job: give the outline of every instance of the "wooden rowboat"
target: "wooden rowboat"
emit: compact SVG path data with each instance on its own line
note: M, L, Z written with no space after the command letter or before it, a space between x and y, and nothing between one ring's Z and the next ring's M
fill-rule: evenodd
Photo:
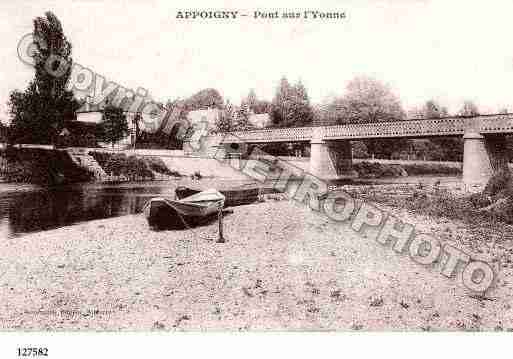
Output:
M207 222L213 219L224 206L225 197L221 193L214 189L210 189L179 200L173 200L161 197L152 198L143 208L143 212L148 221L150 227L161 229L182 229L196 226Z
M237 206L254 203L258 201L259 197L259 188L255 187L241 187L237 188L231 187L233 188L222 188L218 190L225 198L224 206L227 207ZM180 186L175 190L176 196L179 199L186 198L190 196L201 192L199 188Z

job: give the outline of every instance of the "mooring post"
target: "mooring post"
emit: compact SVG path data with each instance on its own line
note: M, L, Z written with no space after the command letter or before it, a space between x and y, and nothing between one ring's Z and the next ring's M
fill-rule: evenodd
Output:
M222 207L221 207L218 212L218 216L219 232L219 236L217 242L218 243L225 243L225 240L223 234L223 222Z

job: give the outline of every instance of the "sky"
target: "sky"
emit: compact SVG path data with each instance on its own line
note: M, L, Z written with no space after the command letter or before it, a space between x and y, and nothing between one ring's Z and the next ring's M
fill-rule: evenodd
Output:
M426 100L434 99L455 114L465 100L473 100L483 113L494 113L505 107L513 112L513 23L510 18L513 11L513 1L470 2L466 1L354 1L245 1L242 7L240 1L219 0L201 1L84 0L68 1L15 1L0 0L0 10L3 15L0 21L0 46L3 54L0 58L0 119L6 117L8 94L15 89L24 89L33 76L33 69L20 61L17 55L18 42L24 35L32 32L32 20L49 10L55 13L62 23L65 34L73 46L73 60L110 80L130 89L144 87L156 101L187 97L204 88L216 88L226 98L237 104L253 88L259 98L271 100L281 77L286 76L292 84L300 79L306 87L312 102L319 103L343 94L348 81L359 75L371 76L388 84L399 97L406 110L421 106ZM341 20L297 19L253 19L253 11L294 11L315 10L323 12L345 12L346 18ZM186 20L176 18L177 11L204 10L238 10L250 16L237 19Z

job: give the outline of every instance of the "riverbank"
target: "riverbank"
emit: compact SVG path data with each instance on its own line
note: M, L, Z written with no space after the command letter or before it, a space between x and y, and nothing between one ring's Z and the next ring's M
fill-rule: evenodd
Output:
M9 182L39 184L44 185L55 185L91 181L95 176L87 169L74 162L73 158L66 151L40 148L7 148L0 151L0 178L4 181Z
M48 185L56 185L83 182L117 182L159 180L170 179L174 177L216 178L238 180L248 179L244 174L211 157L177 155L175 151L113 151L83 148L56 149L48 148L23 148L0 149L0 180L4 182L30 183ZM360 179L394 178L412 176L431 175L457 176L461 174L461 164L446 162L400 161L386 160L359 160L354 160L353 169ZM305 172L310 172L309 158L289 157L278 157Z
M502 268L496 285L484 299L475 298L457 279L448 279L440 275L439 270L418 265L405 256L401 256L353 231L345 224L334 223L294 202L269 200L264 203L235 207L234 213L224 217L226 244L216 244L217 224L189 230L152 232L141 214L89 222L4 240L0 244L0 295L3 299L0 305L0 325L2 329L48 330L257 330L513 330L511 267ZM480 243L480 234L469 231L465 223L416 215L389 208L403 219L434 235L444 243L452 243L480 258L494 260L498 255L511 262L513 230L507 226L507 233L498 233L494 243Z

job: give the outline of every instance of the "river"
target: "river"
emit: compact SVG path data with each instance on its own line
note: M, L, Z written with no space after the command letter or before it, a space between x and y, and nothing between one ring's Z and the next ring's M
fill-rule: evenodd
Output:
M149 198L161 195L174 197L174 189L179 185L187 185L191 180L183 179L179 180L115 184L90 183L53 187L42 187L34 185L5 183L0 183L0 238L13 237L28 233L52 229L76 223L131 214L140 213L144 205ZM448 177L426 176L424 177L410 177L363 180L356 182L362 185L407 183L414 184L420 183L431 184L440 179L444 185L461 181L456 177ZM208 180L194 181L205 188L214 187L221 181L224 186L228 185L239 186L249 182L244 181L214 180Z

